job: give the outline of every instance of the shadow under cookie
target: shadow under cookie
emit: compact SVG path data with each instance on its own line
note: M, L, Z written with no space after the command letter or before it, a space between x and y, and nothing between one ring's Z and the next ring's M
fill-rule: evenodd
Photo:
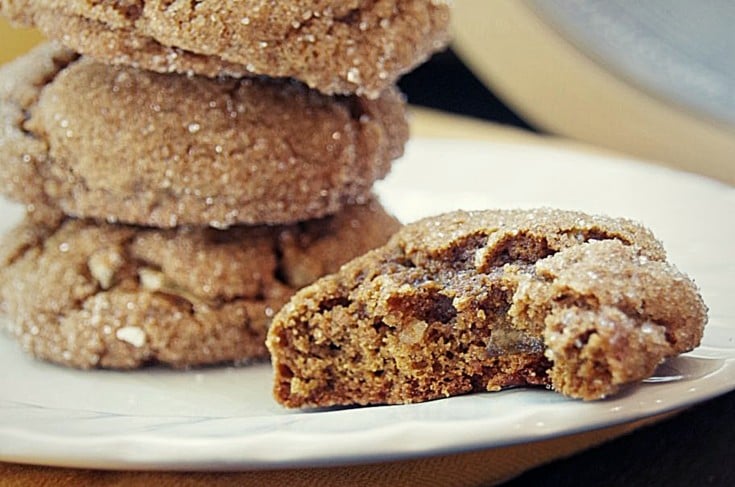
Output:
M55 206L71 216L150 226L207 225L222 228L237 224L283 224L335 213L346 205L367 200L373 183L388 173L392 161L402 155L408 132L403 98L393 87L371 102L357 97L328 97L290 80L211 78L158 74L131 68L102 65L48 44L0 69L0 181L4 194L26 204Z
M375 201L366 204L351 206L333 216L286 226L233 227L227 230L182 227L169 230L108 224L60 217L57 222L38 223L27 220L4 237L0 250L0 302L11 331L26 351L40 358L74 367L133 368L155 362L180 367L268 358L264 338L272 316L295 291L327 273L336 271L341 264L385 242L400 224Z

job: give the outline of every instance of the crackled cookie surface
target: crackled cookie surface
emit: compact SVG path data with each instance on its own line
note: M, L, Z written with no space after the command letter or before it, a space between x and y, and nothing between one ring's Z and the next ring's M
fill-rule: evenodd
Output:
M265 333L273 314L299 288L336 269L343 263L385 242L400 225L374 201L364 205L350 207L331 217L278 227L234 227L224 231L211 228L182 228L163 230L91 222L60 217L56 221L40 223L28 220L5 236L0 247L0 307L11 332L29 353L47 360L75 367L132 368L151 363L163 363L177 367L266 358Z
M0 69L0 187L5 195L26 204L56 206L71 216L159 227L183 225L209 225L221 228L237 224L281 224L333 214L348 204L367 200L373 183L389 171L392 160L400 156L408 135L404 102L398 92L389 89L377 100L369 101L355 97L327 97L294 82L259 79L236 80L163 75L125 67L113 67L93 62L48 44Z
M354 94L375 99L402 74L410 70L446 44L450 10L442 0L323 0L222 2L217 0L201 0L194 2L163 0L134 0L105 2L78 0L0 0L0 13L20 23L36 26L49 37L60 41L74 50L108 63L125 64L161 72L195 73L210 76L227 75L231 76L260 75L295 78L327 94Z
M576 398L597 399L613 394L623 385L648 377L663 359L692 349L700 342L707 311L694 283L665 261L664 249L647 229L630 221L571 212L540 209L449 213L405 226L386 245L348 263L337 274L328 276L301 290L275 317L267 339L275 372L275 399L289 407L417 402L475 391L498 390L507 386L542 385Z

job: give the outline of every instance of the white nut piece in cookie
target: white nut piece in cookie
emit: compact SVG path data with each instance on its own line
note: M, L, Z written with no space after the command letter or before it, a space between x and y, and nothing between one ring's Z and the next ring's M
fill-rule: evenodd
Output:
M91 274L99 283L102 289L108 289L112 286L115 274L123 264L124 260L118 249L114 248L101 249L93 253L88 260L88 267Z
M118 339L127 343L135 347L141 347L145 344L147 340L147 336L145 332L142 328L135 326L125 326L116 330L115 335Z

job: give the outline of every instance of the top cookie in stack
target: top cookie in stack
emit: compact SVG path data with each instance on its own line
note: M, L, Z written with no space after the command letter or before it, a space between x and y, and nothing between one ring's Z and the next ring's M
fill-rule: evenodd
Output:
M175 72L208 76L224 75L238 77L252 75L298 79L310 87L326 94L355 94L375 99L402 74L412 69L445 44L449 20L448 8L443 0L295 0L285 1L263 0L232 2L213 0L184 1L178 0L122 0L101 2L93 0L5 0L0 3L4 15L19 23L35 26L48 36L81 53L110 64L124 64L164 73Z
M397 77L444 44L448 20L447 6L437 1L290 2L54 1L0 1L0 13L38 28L67 46L45 45L0 69L0 192L27 205L32 217L6 238L0 258L0 303L23 347L34 355L71 366L129 368L154 362L185 366L267 357L263 339L271 317L293 292L354 257L384 243L399 225L372 197L372 183L386 175L393 160L401 156L408 135L404 101L393 84Z

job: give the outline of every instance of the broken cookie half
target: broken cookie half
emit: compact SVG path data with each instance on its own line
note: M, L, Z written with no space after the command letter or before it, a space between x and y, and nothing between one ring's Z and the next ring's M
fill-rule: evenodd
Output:
M699 344L708 313L694 283L665 260L665 251L648 229L630 221L566 211L539 209L448 213L407 225L384 246L346 264L341 270L301 290L275 317L267 338L275 373L274 397L287 407L412 403L477 391L493 391L512 386L535 385L548 387L567 396L589 400L613 395L624 385L647 378L664 359L691 350Z

